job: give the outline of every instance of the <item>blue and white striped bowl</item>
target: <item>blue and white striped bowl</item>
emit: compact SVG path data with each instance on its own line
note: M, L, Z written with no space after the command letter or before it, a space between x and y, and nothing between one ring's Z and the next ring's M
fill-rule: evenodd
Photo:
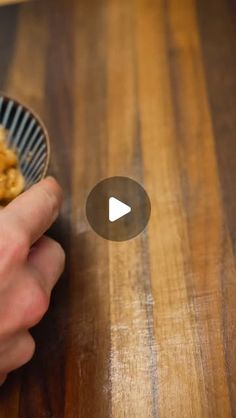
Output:
M43 124L33 112L15 100L0 94L0 123L8 132L8 147L17 152L20 168L25 180L25 189L41 180L46 174L48 168L50 155L50 147L48 134Z

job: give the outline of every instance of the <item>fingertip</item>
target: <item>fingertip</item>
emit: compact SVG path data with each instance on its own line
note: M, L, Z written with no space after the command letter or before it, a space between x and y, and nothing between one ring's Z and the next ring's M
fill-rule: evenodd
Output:
M52 176L47 176L43 181L49 185L51 185L48 187L52 187L58 190L60 190L61 194L63 192L62 188L57 180Z
M48 189L55 195L56 195L58 199L62 204L63 198L63 190L59 183L58 182L54 177L50 176L49 176L42 180L42 184Z

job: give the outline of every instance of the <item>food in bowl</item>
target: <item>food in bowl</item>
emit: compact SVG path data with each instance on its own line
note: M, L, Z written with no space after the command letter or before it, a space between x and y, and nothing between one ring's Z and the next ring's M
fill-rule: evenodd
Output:
M24 189L25 185L25 181L19 167L19 163L17 154L14 150L10 149L7 145L8 132L4 127L0 125L0 203L7 202L12 200L20 194Z

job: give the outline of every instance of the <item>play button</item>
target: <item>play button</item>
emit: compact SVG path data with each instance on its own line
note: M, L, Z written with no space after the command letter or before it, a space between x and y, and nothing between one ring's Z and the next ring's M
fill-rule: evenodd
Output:
M110 197L112 198L109 198L109 221L112 222L116 221L130 212L131 212L131 207L122 202L114 197Z
M142 232L146 226L150 217L151 207L149 198L143 187L137 182L126 177L112 177L104 180L97 184L92 190L87 198L86 207L87 220L95 232L104 238L115 241L124 241L133 238Z

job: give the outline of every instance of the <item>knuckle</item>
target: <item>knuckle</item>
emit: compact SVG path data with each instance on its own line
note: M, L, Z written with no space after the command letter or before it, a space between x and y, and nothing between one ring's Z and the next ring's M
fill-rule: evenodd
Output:
M31 335L29 333L23 336L22 338L21 347L19 354L19 365L22 365L30 361L34 354L36 346L35 347L35 342Z
M0 386L3 385L3 384L5 381L7 377L7 374L0 374Z
M25 231L19 230L15 228L10 228L9 230L5 231L5 232L1 240L0 246L0 250L1 258L8 259L6 260L16 261L23 258L27 256L29 248L29 243L27 235Z
M15 339L10 342L8 352L9 352L9 356L5 353L4 361L2 361L0 374L0 386L6 378L8 373L22 366L31 360L34 354L35 350L35 342L29 332L25 332L17 334ZM1 381L2 376L2 383Z
M61 270L63 270L65 263L65 252L63 248L60 243L59 243L55 241L54 247L55 245L55 250L57 254L58 261L61 268Z
M49 302L49 298L46 292L40 284L32 279L31 285L26 287L23 295L24 299L23 303L24 307L23 320L24 324L26 324L30 327L36 325L42 318L48 310Z
M29 246L29 242L27 236L27 235L24 231L16 230L15 230L13 236L9 240L8 247L10 255L15 259L19 259L26 256L28 251Z

